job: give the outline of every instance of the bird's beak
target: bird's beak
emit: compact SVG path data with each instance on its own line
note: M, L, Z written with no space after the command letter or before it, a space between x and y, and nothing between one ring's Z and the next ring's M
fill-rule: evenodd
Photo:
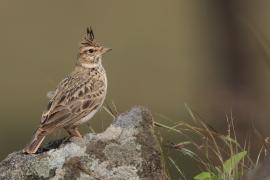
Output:
M112 50L111 48L103 48L101 52L101 54L107 53L108 52Z

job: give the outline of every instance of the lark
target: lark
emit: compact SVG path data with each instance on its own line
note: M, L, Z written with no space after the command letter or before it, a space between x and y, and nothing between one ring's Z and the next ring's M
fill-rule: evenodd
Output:
M23 152L30 154L36 153L46 136L59 128L64 128L71 137L83 137L78 130L79 125L86 122L92 118L101 107L105 98L107 90L107 79L105 70L102 65L102 55L112 49L106 48L97 43L94 39L94 34L92 28L87 28L87 33L80 45L77 59L74 70L59 83L55 91L49 92L47 95L50 99L46 108L42 115L39 127L36 130L30 143L24 148Z

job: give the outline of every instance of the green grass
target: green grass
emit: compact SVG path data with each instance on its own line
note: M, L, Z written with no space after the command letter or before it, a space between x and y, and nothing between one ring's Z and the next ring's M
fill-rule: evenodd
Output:
M268 154L267 139L262 137L254 127L254 132L261 141L261 147L255 158L251 158L251 152L250 143L248 139L241 145L238 141L234 121L232 114L226 117L227 121L227 130L225 134L221 134L216 131L202 119L199 115L194 113L187 105L186 108L190 115L191 119L189 122L183 121L177 122L170 126L163 123L155 122L155 125L159 128L165 129L167 134L171 134L175 137L175 133L179 136L180 142L168 143L164 137L162 142L164 147L171 151L165 150L169 152L173 151L182 155L188 156L190 159L195 161L198 169L202 171L193 177L194 180L238 180L250 169L252 169L257 166L260 161ZM180 168L181 166L171 157L170 153L166 153L165 158L170 165L174 168L178 175L178 179L187 179L184 171ZM162 118L168 121L168 118L162 116Z

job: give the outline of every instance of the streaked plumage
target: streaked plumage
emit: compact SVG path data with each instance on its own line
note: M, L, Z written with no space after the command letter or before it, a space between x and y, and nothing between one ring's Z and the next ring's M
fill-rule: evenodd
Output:
M24 150L27 153L35 153L45 137L47 135L58 128L65 128L71 136L82 137L77 129L77 126L89 120L98 110L102 105L106 96L107 86L107 79L105 71L101 63L101 58L103 54L110 50L109 48L105 48L101 46L94 41L94 35L92 30L87 28L87 35L82 43L79 51L78 58L75 68L67 77L60 82L55 91L48 92L47 97L50 99L46 108L41 117L40 126L35 133L33 139L30 143Z

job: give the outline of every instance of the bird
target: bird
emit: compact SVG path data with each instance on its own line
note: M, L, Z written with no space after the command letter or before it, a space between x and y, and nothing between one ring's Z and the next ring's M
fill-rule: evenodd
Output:
M22 151L27 154L32 154L36 153L46 136L50 134L57 129L64 128L68 133L70 137L74 137L83 138L78 129L78 126L90 120L98 111L101 108L106 96L107 90L107 78L105 70L102 64L102 55L110 51L112 48L107 48L101 45L95 40L93 31L91 27L87 27L86 34L80 44L77 58L74 70L63 79L57 86L55 90L47 93L49 100L47 106L42 114L39 126L34 133L31 141Z

